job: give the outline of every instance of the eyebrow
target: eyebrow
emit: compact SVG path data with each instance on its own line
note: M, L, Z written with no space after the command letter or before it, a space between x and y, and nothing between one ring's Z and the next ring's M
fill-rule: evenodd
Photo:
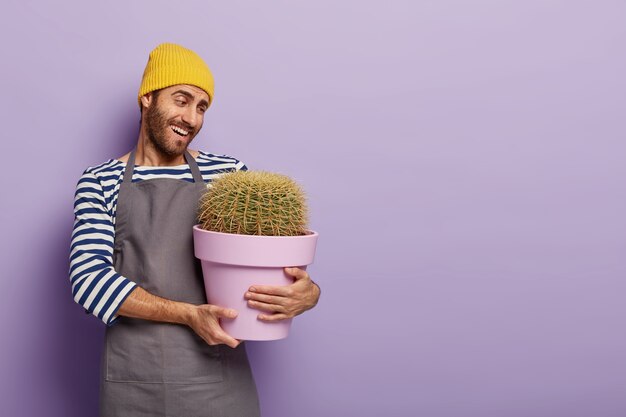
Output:
M181 94L185 96L191 100L193 100L195 99L194 95L184 90L177 90L170 95L173 96L177 94ZM207 106L208 108L209 103L205 100L203 99L197 104Z

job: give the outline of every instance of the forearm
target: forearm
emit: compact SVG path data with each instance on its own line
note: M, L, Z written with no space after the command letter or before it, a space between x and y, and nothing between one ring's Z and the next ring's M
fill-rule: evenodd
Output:
M155 321L183 324L189 324L195 305L169 300L152 294L138 286L126 299L117 312L118 315Z

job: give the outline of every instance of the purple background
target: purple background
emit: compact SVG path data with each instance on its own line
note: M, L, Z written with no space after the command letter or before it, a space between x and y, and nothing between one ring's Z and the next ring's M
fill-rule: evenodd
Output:
M4 2L0 22L2 49L0 72L3 165L2 196L0 413L7 416L79 417L96 415L98 362L103 326L72 301L67 273L74 189L83 169L127 152L135 142L138 127L137 90L149 51L162 41L177 42L197 51L210 64L216 79L216 98L193 148L236 156L252 168L288 173L301 183L309 193L313 228L321 233L316 261L308 270L324 289L318 308L296 319L290 337L284 341L248 344L265 416L585 417L626 416L626 259L625 115L626 105L626 3L617 0L437 1L205 1L53 2L14 0Z

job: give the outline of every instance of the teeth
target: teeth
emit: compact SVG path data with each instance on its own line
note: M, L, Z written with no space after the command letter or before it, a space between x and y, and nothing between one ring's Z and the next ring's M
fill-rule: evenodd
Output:
M181 135L186 136L190 133L189 132L177 126L171 125L172 130Z

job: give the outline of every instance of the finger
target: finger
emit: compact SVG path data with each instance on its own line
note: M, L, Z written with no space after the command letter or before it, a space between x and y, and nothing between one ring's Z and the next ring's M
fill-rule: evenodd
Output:
M235 348L242 342L238 340L231 337L226 341L225 342L226 345L234 349Z
M289 268L284 268L284 271L289 275L293 277L297 280L309 278L309 277L308 273L304 270L296 267L287 267Z
M225 344L231 347L235 347L241 342L232 338L228 335L222 331L213 329L200 337L209 345L213 346L221 344ZM233 343L233 339L237 343L235 344Z
M253 308L265 311L272 312L279 312L283 313L287 311L286 310L284 306L274 304L270 304L252 300L248 300L248 305Z
M236 348L240 342L229 335L225 332L219 326L215 326L212 328L213 332L213 339L219 344L225 344L232 348Z
M221 343L225 344L230 347L234 349L235 348L241 343L240 341L231 337L227 337L229 338L223 339Z
M266 294L248 292L244 295L246 299L251 300L258 301L270 304L284 305L288 298L284 297L268 295Z
M262 314L258 315L258 319L262 321L269 322L273 322L283 320L290 318L290 317L283 313L279 313L270 315Z
M289 297L292 291L289 286L275 286L259 285L255 285L251 287L250 286L249 291L255 293L261 293L265 294L285 297Z

